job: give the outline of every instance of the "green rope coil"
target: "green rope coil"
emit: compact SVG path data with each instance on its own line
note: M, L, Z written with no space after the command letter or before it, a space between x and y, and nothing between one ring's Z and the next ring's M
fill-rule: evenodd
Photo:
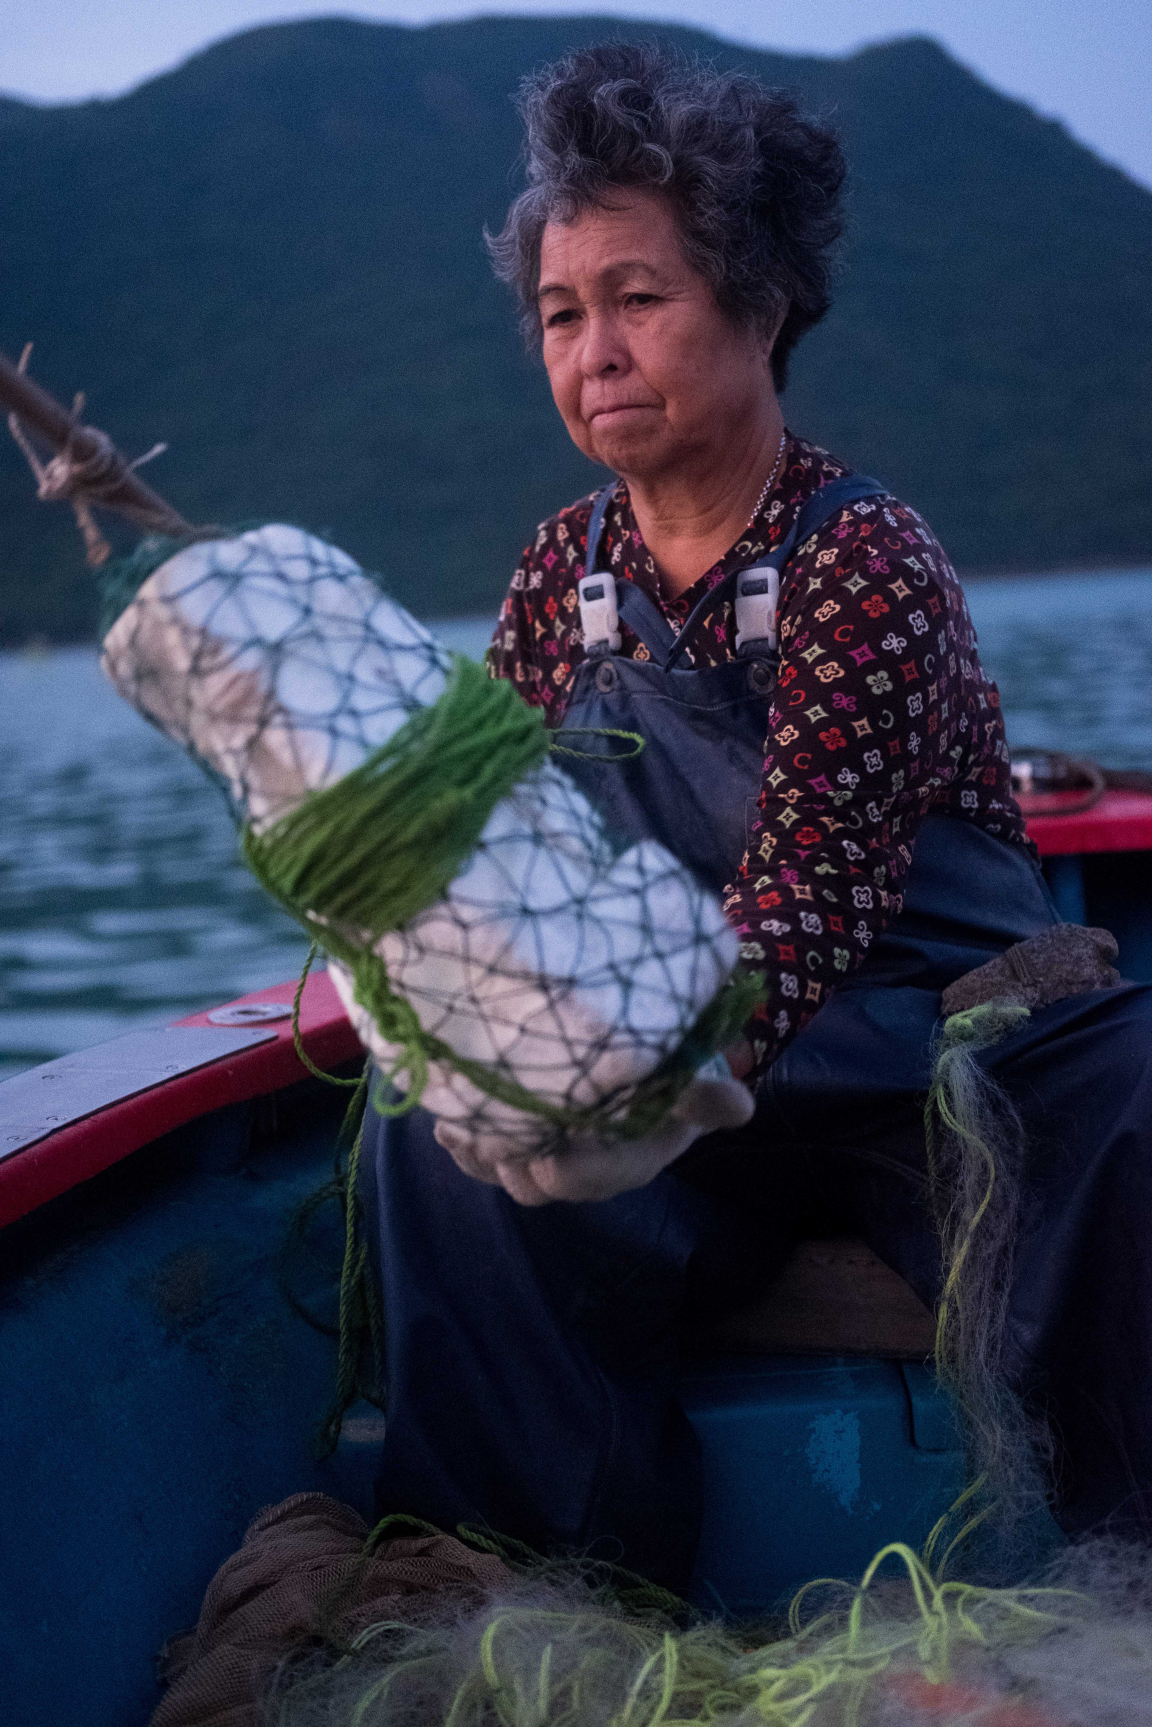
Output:
M455 655L453 672L439 700L415 712L388 742L334 786L309 794L299 806L259 835L249 825L242 837L243 856L261 884L353 977L355 999L372 1017L383 1038L401 1050L387 1078L407 1074L405 1096L379 1105L384 1114L400 1114L420 1103L432 1061L448 1064L488 1096L546 1120L559 1131L596 1131L627 1139L641 1135L663 1117L702 1063L737 1036L765 994L762 974L737 973L708 1004L680 1044L637 1089L624 1116L603 1105L572 1107L552 1103L490 1065L462 1057L422 1025L412 1005L393 990L386 966L371 945L385 933L402 927L442 897L475 848L494 807L549 755L550 739L540 711L529 706L508 681L491 679L482 666Z
M508 681L490 679L480 665L455 655L453 672L441 697L431 706L417 709L387 743L333 786L313 793L259 837L248 827L242 840L245 858L264 886L332 952L335 935L316 928L316 917L378 936L400 928L440 899L473 850L494 808L525 776L546 760L550 740L541 712L527 705Z

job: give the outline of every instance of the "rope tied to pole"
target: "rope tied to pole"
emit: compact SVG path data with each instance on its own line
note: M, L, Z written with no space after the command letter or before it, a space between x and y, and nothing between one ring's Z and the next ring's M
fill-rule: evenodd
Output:
M27 343L15 367L0 354L0 401L8 405L7 427L33 472L40 501L70 503L85 544L88 566L100 569L108 560L112 551L91 514L93 505L117 511L145 529L174 535L185 541L216 534L219 530L194 528L137 477L137 470L169 448L161 441L132 462L124 458L104 431L79 423L85 404L84 392L77 392L69 412L30 380L27 370L33 344ZM42 461L29 436L28 427L55 448L53 456Z

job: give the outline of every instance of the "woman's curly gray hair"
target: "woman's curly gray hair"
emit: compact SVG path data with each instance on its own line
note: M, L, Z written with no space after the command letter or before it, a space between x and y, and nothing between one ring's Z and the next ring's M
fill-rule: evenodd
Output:
M773 372L778 389L785 383L788 359L797 340L828 311L835 249L843 228L840 197L846 166L834 131L802 113L792 95L765 88L747 75L723 73L647 44L613 42L578 51L530 75L522 85L518 104L525 126L528 188L514 201L501 233L485 235L497 275L516 289L523 307L523 328L531 346L540 343L541 323L537 300L541 239L547 220L570 221L586 209L606 206L614 190L640 188L664 192L673 202L687 259L710 283L721 309L737 324L770 332L783 317L773 352Z

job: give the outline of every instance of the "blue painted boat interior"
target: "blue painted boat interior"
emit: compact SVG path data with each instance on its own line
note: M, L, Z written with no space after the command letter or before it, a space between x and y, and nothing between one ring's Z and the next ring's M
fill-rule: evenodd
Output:
M4 1466L0 1478L4 1608L0 1615L0 1690L6 1727L142 1727L159 1696L154 1659L165 1640L194 1623L206 1584L260 1507L303 1489L327 1490L372 1516L372 1476L382 1417L367 1404L353 1411L337 1456L320 1465L312 1455L312 1438L332 1392L333 1344L292 1312L277 1278L283 1244L298 1207L328 1176L343 1096L309 1081L273 1098L222 1110L172 1134L4 1231L0 1299L0 1373L5 1390ZM925 1368L887 1361L741 1357L695 1367L684 1383L685 1402L702 1441L707 1473L707 1519L695 1595L702 1605L743 1613L772 1603L817 1571L858 1571L883 1539L920 1540L960 1487L961 1465L954 1428ZM321 1257L291 1255L292 1288L315 1309L329 1298L338 1224L333 1215Z
M4 1459L0 1480L3 1609L0 1613L0 1714L8 1727L130 1727L145 1722L158 1697L154 1659L165 1639L194 1623L204 1587L260 1507L306 1488L333 1492L370 1514L370 1446L348 1445L326 1465L313 1461L311 1437L332 1391L332 1344L293 1313L278 1288L277 1259L298 1206L328 1175L343 1096L310 1082L273 1098L226 1108L156 1142L3 1232L0 1280L0 1382L5 1386Z
M953 1411L926 1365L908 1362L799 1356L771 1358L727 1357L686 1377L682 1390L685 1407L701 1441L705 1467L705 1520L692 1596L698 1606L745 1618L785 1603L801 1585L820 1575L857 1579L876 1552L889 1541L903 1541L919 1551L934 1524L964 1488L964 1457Z

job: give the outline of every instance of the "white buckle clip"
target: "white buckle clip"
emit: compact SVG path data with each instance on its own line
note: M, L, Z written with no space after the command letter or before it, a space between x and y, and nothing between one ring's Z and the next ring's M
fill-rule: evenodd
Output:
M778 570L771 566L754 566L737 575L735 605L736 635L735 647L738 654L743 645L766 641L773 650L777 644L776 624L780 579Z
M598 648L611 652L618 652L622 643L619 625L614 576L604 572L593 572L581 577L577 585L584 646L586 653Z

